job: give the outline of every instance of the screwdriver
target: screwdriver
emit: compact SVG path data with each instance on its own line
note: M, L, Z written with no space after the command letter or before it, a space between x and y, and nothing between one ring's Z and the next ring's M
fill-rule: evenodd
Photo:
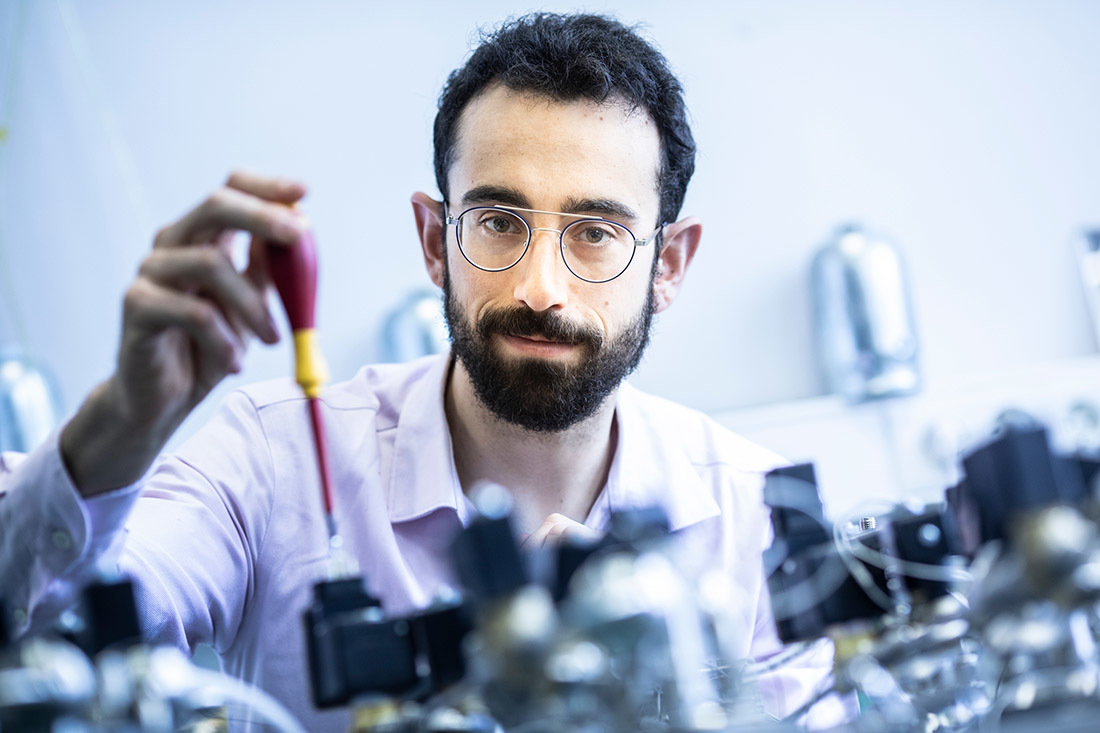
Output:
M339 577L355 572L350 559L344 551L342 538L338 532L335 519L327 447L320 401L321 390L330 376L319 346L315 321L315 308L317 285L317 254L312 232L306 227L297 244L292 246L268 245L266 253L270 275L286 311L293 335L295 358L295 379L307 398L317 458L322 497L329 542L329 577Z

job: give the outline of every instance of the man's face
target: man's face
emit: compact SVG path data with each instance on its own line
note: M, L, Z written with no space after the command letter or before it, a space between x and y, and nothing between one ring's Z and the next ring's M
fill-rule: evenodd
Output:
M448 229L444 288L447 319L459 365L466 371L480 400L499 418L534 431L561 431L592 415L639 361L646 344L653 314L652 271L656 246L640 248L625 273L610 282L595 284L575 278L562 261L557 232L534 231L529 249L519 263L504 272L484 272L467 263L456 246L454 227ZM500 204L547 211L600 216L623 223L639 238L650 238L655 228L658 206L659 137L648 115L617 104L598 105L587 101L561 103L492 86L470 103L461 116L454 164L449 172L450 212L455 215L472 206ZM541 214L524 214L531 226L559 229L571 219Z

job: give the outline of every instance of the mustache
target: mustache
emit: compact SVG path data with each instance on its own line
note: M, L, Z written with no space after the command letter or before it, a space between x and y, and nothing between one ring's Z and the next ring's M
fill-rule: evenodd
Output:
M478 323L477 330L484 337L496 334L524 337L536 336L560 343L602 345L603 335L598 329L571 321L552 311L535 311L525 307L497 308L485 311Z

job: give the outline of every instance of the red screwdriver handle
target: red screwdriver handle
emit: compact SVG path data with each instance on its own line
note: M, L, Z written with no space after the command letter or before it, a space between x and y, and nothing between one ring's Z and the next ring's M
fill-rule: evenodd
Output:
M295 331L314 328L315 324L315 304L317 289L317 259L315 243L311 232L306 230L296 245L268 245L267 252L269 272L286 310L291 327Z
M285 246L269 244L267 250L269 272L283 303L293 332L295 353L295 379L309 398L318 397L324 384L328 381L328 371L319 347L315 325L315 305L317 289L317 259L315 243L311 232L306 230L296 245Z

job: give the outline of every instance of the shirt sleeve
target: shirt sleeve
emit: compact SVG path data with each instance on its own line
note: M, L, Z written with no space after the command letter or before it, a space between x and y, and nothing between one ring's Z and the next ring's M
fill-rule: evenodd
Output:
M19 634L48 625L71 603L79 588L97 573L98 562L109 555L121 534L122 527L139 494L142 481L86 500L81 498L61 460L59 428L36 450L26 455L7 453L0 455L0 577L4 595Z
M18 622L22 610L31 628L50 623L84 585L100 571L122 574L134 580L136 600L148 642L173 645L189 653L200 643L208 643L221 652L233 643L254 586L254 562L260 550L270 514L271 459L256 406L241 392L232 393L218 414L174 455L161 459L151 474L136 485L83 501L62 466L56 435L45 448L0 469L0 533L0 574Z

